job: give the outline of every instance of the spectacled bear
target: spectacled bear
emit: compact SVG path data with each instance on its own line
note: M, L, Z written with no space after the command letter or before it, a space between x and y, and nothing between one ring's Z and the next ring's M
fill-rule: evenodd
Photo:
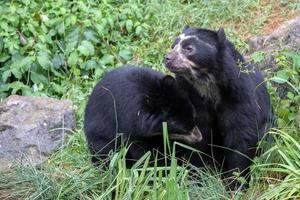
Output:
M251 160L256 156L257 144L265 132L268 126L271 113L271 107L268 93L264 83L262 73L253 66L244 64L244 58L226 38L223 28L216 31L198 28L185 28L183 32L176 40L172 46L172 50L165 56L165 63L167 68L176 74L176 79L183 90L187 91L191 100L195 106L198 117L198 125L203 136L203 140L196 148L210 154L221 166L224 172L229 172L226 176L231 176L233 172L240 172L243 177L248 174ZM235 188L239 185L233 180L230 188ZM246 74L245 71L252 71Z
M105 159L111 150L118 149L123 141L131 145L126 155L127 163L129 167L133 164L133 160L139 159L145 152L154 149L161 149L163 147L162 126L162 122L167 122L168 127L169 139L174 140L179 140L189 144L201 141L202 136L196 124L195 119L196 113L193 105L183 91L181 91L174 78L148 68L144 68L133 66L126 66L109 71L94 88L88 100L85 111L84 122L84 131L92 154L94 155L92 161L97 164L100 159ZM125 141L116 140L118 133L122 133L124 137Z

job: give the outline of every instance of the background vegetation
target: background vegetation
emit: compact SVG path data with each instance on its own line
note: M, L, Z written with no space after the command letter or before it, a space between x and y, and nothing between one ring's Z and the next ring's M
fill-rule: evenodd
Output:
M220 174L212 169L194 169L193 174L188 173L190 166L178 167L174 156L170 166L149 168L149 154L145 155L132 169L126 169L124 162L125 148L111 156L109 167L98 171L90 163L90 158L82 128L83 111L87 97L94 85L106 71L126 63L148 65L161 71L165 71L162 61L175 37L186 25L216 29L221 26L226 28L227 35L243 53L248 49L243 40L250 35L259 33L271 16L287 17L299 6L299 2L284 0L212 0L182 1L176 0L166 1L152 0L146 1L130 0L126 1L62 0L55 1L27 0L1 1L0 11L0 100L11 94L48 96L73 100L77 110L78 128L61 150L54 155L43 165L38 167L17 165L12 170L0 172L0 197L10 199L18 198L33 199L110 199L113 191L116 199L293 199L300 198L300 137L297 125L297 113L300 103L300 52L279 51L276 59L281 66L279 70L270 74L268 84L278 121L278 128L270 131L272 142L266 139L262 143L263 155L255 160L250 174L252 178L249 189L245 191L227 192L220 178ZM290 85L291 90L281 97L278 87L283 83ZM259 56L253 60L261 61Z

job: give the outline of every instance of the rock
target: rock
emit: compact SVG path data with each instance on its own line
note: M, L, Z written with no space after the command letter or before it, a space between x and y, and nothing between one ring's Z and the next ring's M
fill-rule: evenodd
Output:
M267 68L277 68L274 57L277 51L286 49L298 52L300 51L300 16L283 23L278 29L273 31L270 35L260 36L255 36L249 39L248 41L250 48L249 53L251 54L257 51L263 51L265 54L265 62L259 66L264 69Z
M8 166L15 161L19 161L27 163L29 161L35 164L40 164L62 145L64 140L75 128L75 123L76 123L73 103L68 100L58 100L46 97L27 97L12 95L4 101L0 103L0 166Z

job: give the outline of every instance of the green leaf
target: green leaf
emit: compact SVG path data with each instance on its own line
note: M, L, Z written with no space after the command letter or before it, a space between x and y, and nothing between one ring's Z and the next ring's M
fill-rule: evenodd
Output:
M29 70L30 69L32 62L31 57L27 56L29 57L24 57L20 62L20 64L19 69L23 69L20 71L24 70L22 71Z
M55 83L51 82L51 88L56 92L59 94L64 94L66 91L66 87L64 87Z
M9 55L2 53L4 54L0 54L0 63L3 63L9 59L11 57Z
M102 65L112 64L113 66L114 62L114 56L113 56L109 54L106 54L101 58L100 63Z
M77 20L77 19L76 15L70 15L66 20L66 25L67 27L70 23L70 25L75 25Z
M141 35L142 31L143 30L141 26L137 26L135 32L136 35Z
M31 57L27 56L29 57L23 57L19 55L19 56L14 57L12 60L14 61L10 66L11 69L15 69L14 68L18 69L22 72L27 71L29 68L30 70L31 64Z
M42 68L46 70L50 68L52 65L51 60L50 62L49 56L47 52L40 52L38 55L37 59L38 63L42 66Z
M64 55L61 53L57 54L56 53L52 60L52 63L54 68L58 68L64 65L65 59Z
M292 100L294 99L294 94L290 92L288 92L287 95L288 98Z
M31 71L31 80L33 83L40 84L40 83L47 84L48 82L48 80L44 75L36 73L37 72Z
M86 40L91 41L96 43L99 42L99 41L96 36L95 32L92 30L87 30L83 33L84 35Z
M131 20L127 20L126 23L126 30L129 32L131 32L133 28L133 22Z
M86 40L84 40L80 43L82 44L78 47L79 52L83 55L85 56L94 55L94 47L92 43Z
M22 83L23 82L17 81L14 82L10 84L9 83L9 88L12 89L12 93L11 91L12 94L16 94L17 92L21 90L23 92L26 90L30 90L30 88Z
M75 51L71 53L68 59L68 64L69 66L73 66L77 64L78 59L78 55L76 51Z
M64 78L64 76L62 75L63 74L58 71L54 69L56 68L50 68L51 72L53 72L54 75L61 78Z
M265 57L265 53L262 51L258 51L254 53L251 55L251 57L254 63L262 63L260 62L264 61Z
M289 116L290 112L288 108L286 107L282 107L278 108L278 111L277 111L279 115L281 118L285 118Z
M14 69L11 69L11 73L18 79L21 79L22 78L22 74L21 71L16 68L12 68Z
M3 81L6 82L7 80L11 75L11 70L8 70L3 72L2 77Z
M288 76L286 71L284 70L280 70L282 71L278 71L276 76L274 78L274 82L280 83L284 83L289 80L289 76Z
M80 30L79 28L75 28L75 29L68 33L66 37L66 41L70 43L71 42L76 42L76 44L79 40L80 36Z
M95 69L95 78L99 79L102 75L104 72L105 71L101 68L99 67Z
M0 23L0 28L6 32L8 32L9 27L7 23L8 22L2 21Z
M114 19L112 17L108 17L107 20L107 21L110 26L110 27L114 27Z
M97 67L97 63L93 60L89 60L86 62L85 69L90 70L91 69L95 69Z
M1 37L0 37L0 54L3 50L4 46L3 38Z
M295 55L293 58L293 64L294 68L296 68L300 69L300 53L299 55Z
M66 54L68 54L73 51L76 46L78 42L77 41L73 41L68 43L67 44L65 50Z
M126 60L127 61L131 60L132 58L132 52L130 50L126 49L123 49L125 50L121 50L119 53L119 56Z
M101 23L103 24L96 24L95 27L97 31L98 34L102 36L108 33L108 27L106 23Z
M16 12L17 8L13 5L11 3L10 8L9 10L11 11L9 12L14 14Z
M65 26L63 21L62 23L60 23L57 27L58 32L61 36L62 35L65 33Z
M286 56L287 57L291 58L293 61L293 67L296 68L300 68L300 54L299 54L296 52L283 52L282 54Z
M80 76L81 72L80 69L79 69L74 66L71 67L71 72L76 76Z
M0 84L0 94L3 92L7 92L9 89L9 84ZM1 100L1 96L0 98Z

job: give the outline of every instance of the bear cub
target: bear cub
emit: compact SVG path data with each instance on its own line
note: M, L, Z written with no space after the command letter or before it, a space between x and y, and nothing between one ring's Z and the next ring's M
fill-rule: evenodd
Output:
M93 156L92 160L96 165L102 159L106 158L111 150L117 150L124 142L131 144L126 155L127 165L130 166L146 152L155 149L162 150L163 146L162 127L162 122L167 122L168 127L169 139L182 141L189 144L200 142L202 138L202 135L195 123L195 108L189 99L177 84L174 78L148 68L144 68L133 66L124 66L108 72L94 88L88 100L85 111L84 122L84 129L90 150ZM118 133L122 133L122 137L117 137Z
M226 175L231 177L233 172L240 172L242 176L246 176L249 171L249 167L253 158L256 154L256 146L258 142L262 137L269 125L271 114L271 107L268 93L261 72L253 66L245 64L243 56L234 48L233 44L228 41L222 28L216 31L198 28L185 28L182 34L178 36L172 47L172 50L165 56L165 64L168 69L176 74L176 79L181 88L189 93L189 97L195 106L198 117L198 125L201 124L200 130L203 135L203 140L200 145L196 148L209 154L219 163L224 172L231 172ZM238 186L234 180L230 186L232 189Z

